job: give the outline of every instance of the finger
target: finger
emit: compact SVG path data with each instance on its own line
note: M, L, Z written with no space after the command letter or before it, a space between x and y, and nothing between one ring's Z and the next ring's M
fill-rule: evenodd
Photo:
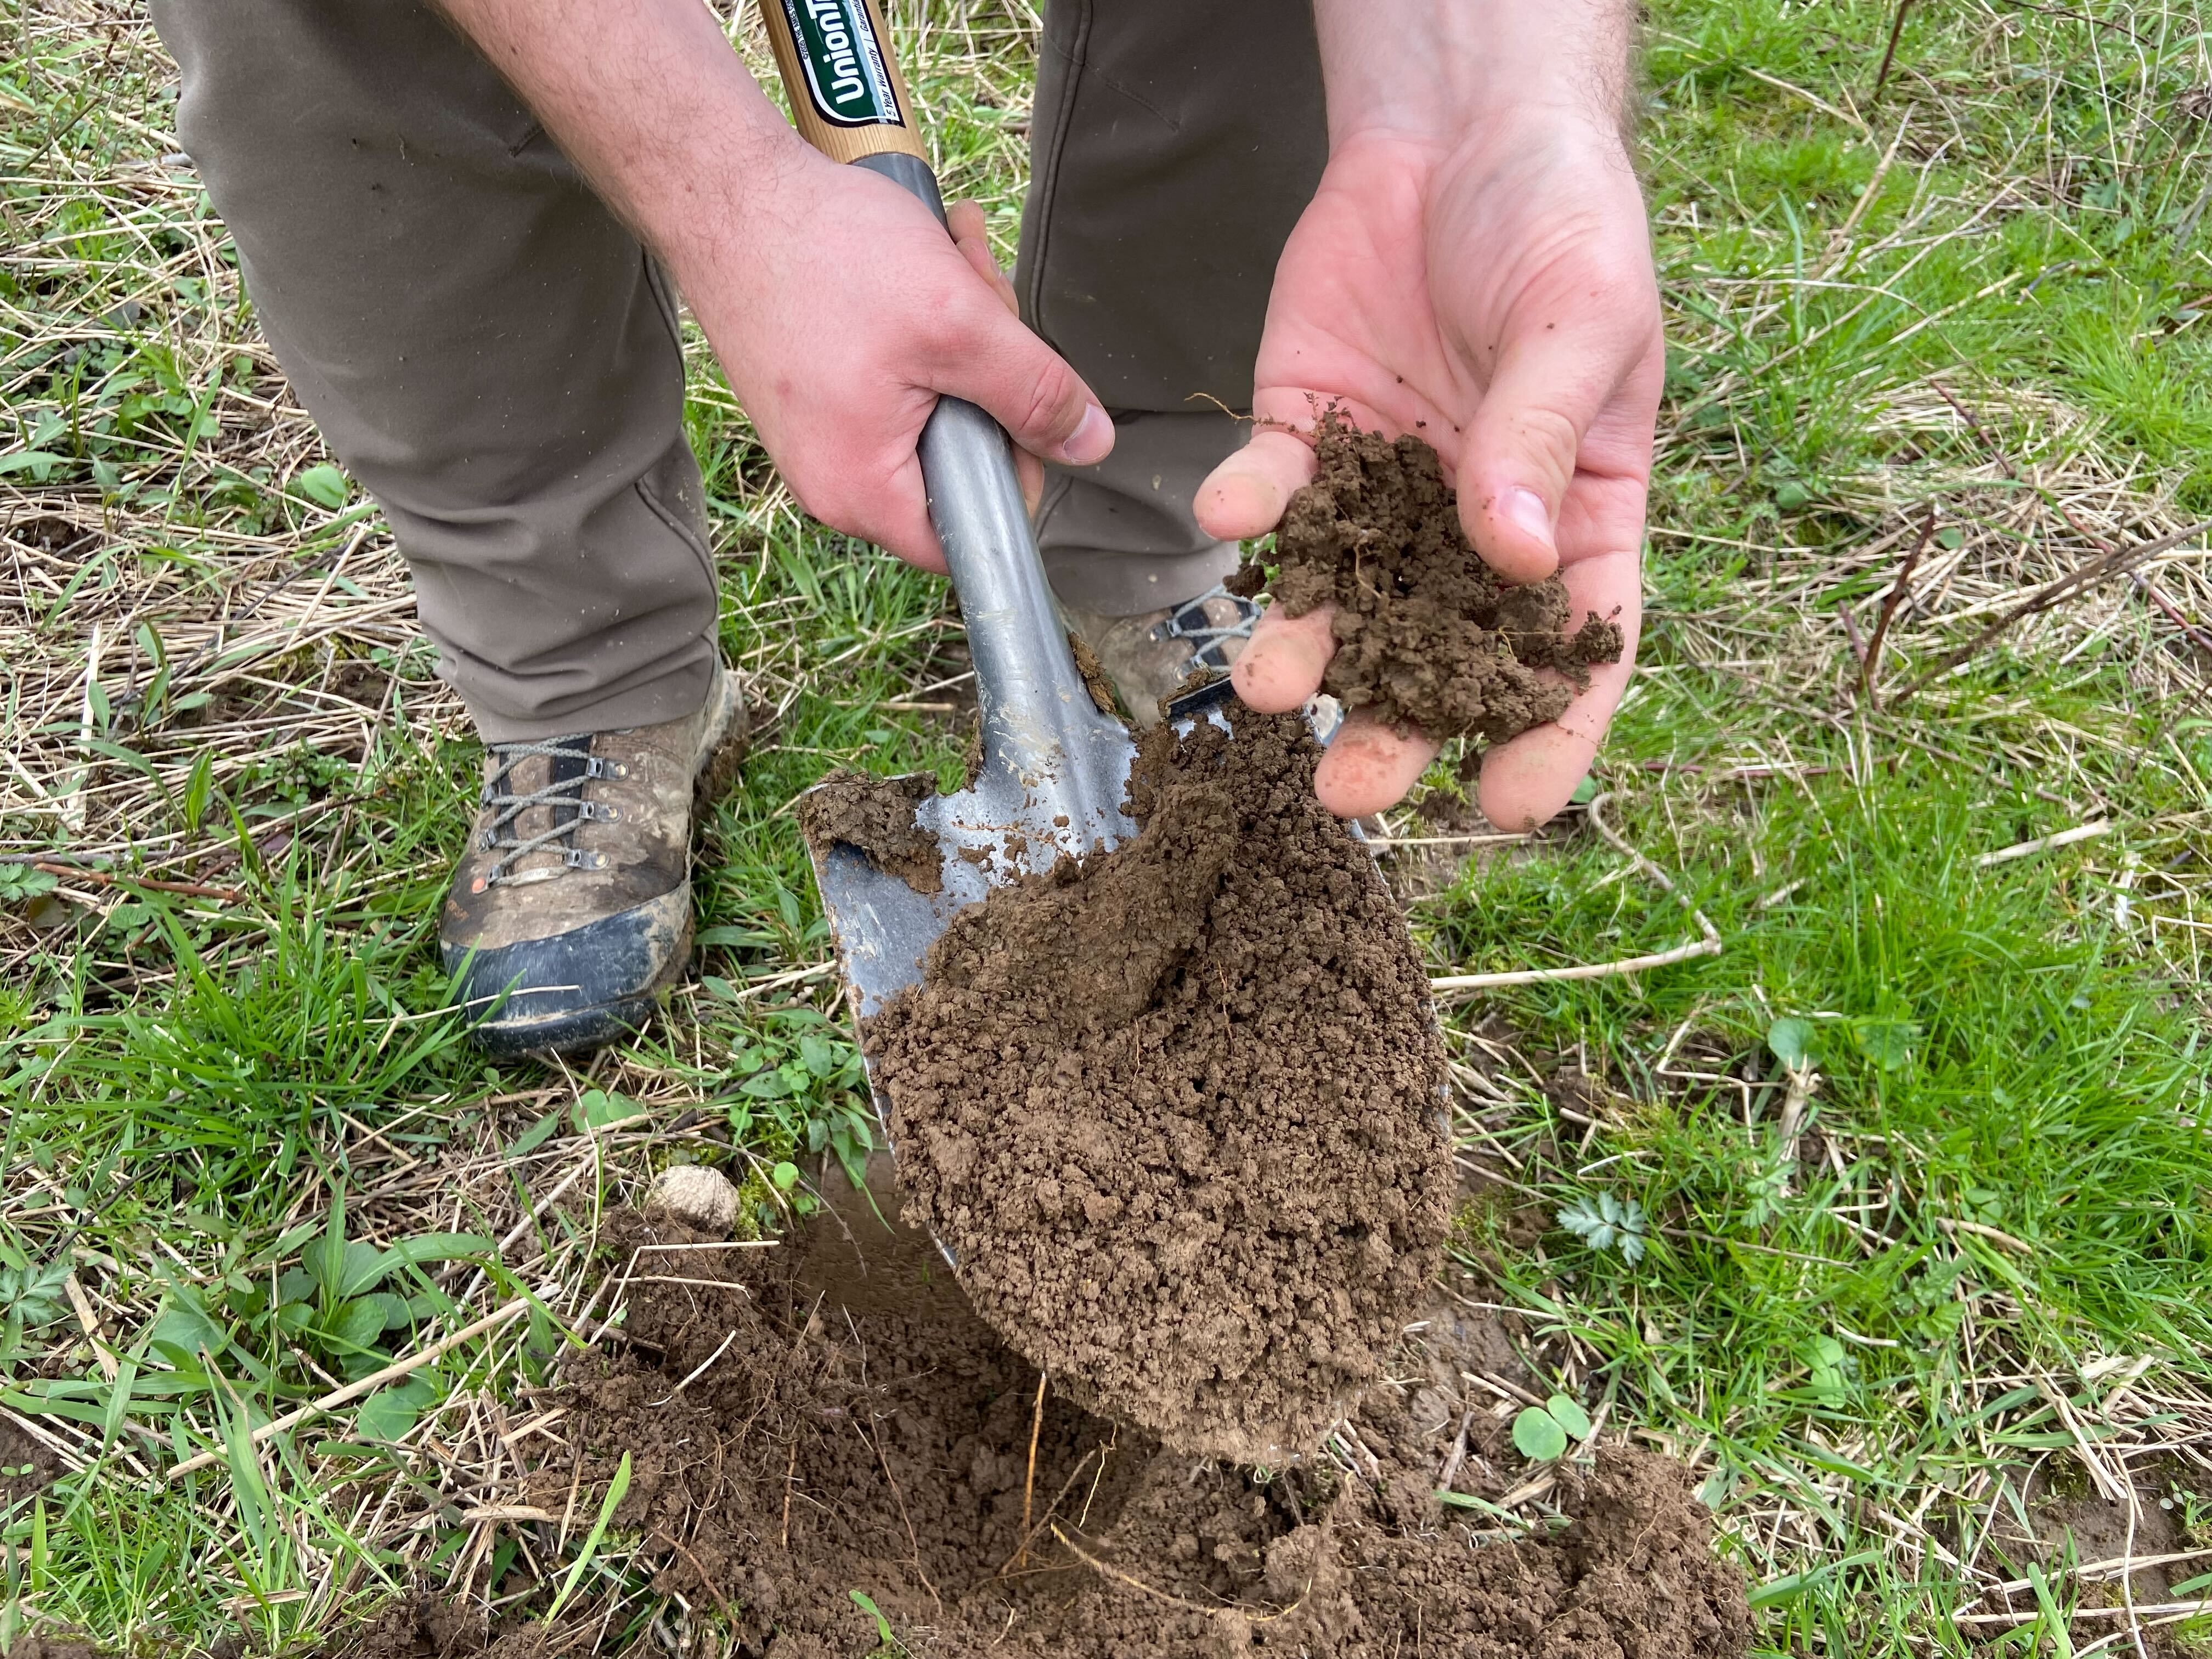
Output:
M947 214L948 228L957 248L970 265L992 288L1009 312L1018 316L1019 306L1016 292L990 247L985 215L980 204L969 198L953 203Z
M1347 718L1320 761L1315 777L1316 793L1325 808L1340 817L1362 817L1388 809L1407 794L1440 747L1413 728L1395 729L1361 712Z
M1326 667L1336 647L1331 625L1334 608L1326 605L1292 619L1272 606L1259 617L1250 640L1231 668L1232 685L1241 701L1259 713L1286 713L1297 709L1320 689Z
M1587 773L1632 678L1640 623L1639 558L1633 551L1595 556L1570 565L1560 572L1578 622L1588 612L1613 617L1623 630L1623 650L1618 662L1593 667L1589 684L1555 721L1540 726L1491 749L1483 758L1476 800L1485 817L1504 830L1531 831L1561 811Z
M1044 486L1043 463L1029 451L1018 447L1014 451L1014 460L1026 509L1033 519L1040 506Z
M1502 348L1498 367L1467 426L1458 459L1458 487L1463 526L1480 556L1506 580L1518 583L1539 580L1552 574L1560 562L1557 523L1576 473L1586 434L1627 371L1614 343L1595 329L1560 325L1516 334Z
M1113 422L1088 386L1067 363L1001 306L992 302L985 307L963 307L930 343L930 386L979 404L998 420L1018 447L1046 459L1076 467L1097 465L1111 451L1115 439Z
M939 574L950 574L941 545L927 514L925 489L918 456L910 454L891 476L876 514L867 523L841 524L836 526L878 546L909 565Z
M1237 541L1265 534L1277 526L1292 494L1314 477L1318 466L1311 445L1297 435L1273 428L1257 428L1249 443L1220 463L1200 486L1194 500L1194 514L1203 531L1222 541Z

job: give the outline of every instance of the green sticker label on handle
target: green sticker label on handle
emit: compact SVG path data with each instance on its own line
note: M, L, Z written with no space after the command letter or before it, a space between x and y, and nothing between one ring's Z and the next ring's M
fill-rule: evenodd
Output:
M864 0L781 0L795 40L799 43L809 95L817 114L828 123L848 127L905 125L884 55Z

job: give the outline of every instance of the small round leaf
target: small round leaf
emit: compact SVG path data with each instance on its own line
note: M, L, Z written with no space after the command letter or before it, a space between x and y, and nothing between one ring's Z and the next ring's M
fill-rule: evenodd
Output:
M1592 1432L1593 1424L1584 1407L1577 1401L1562 1394L1554 1394L1547 1402L1546 1410L1571 1439L1578 1442L1587 1439Z
M1538 1407L1523 1409L1515 1419L1512 1432L1513 1443L1524 1457L1535 1462L1554 1461L1565 1454L1569 1443L1566 1431L1549 1412Z

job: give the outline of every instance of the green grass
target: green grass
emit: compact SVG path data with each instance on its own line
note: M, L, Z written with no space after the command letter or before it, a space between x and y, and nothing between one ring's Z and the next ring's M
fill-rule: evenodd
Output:
M2083 1443L2212 1547L2212 1164L2202 949L2212 837L2212 669L2157 601L2203 629L2212 591L2203 539L2010 632L1903 702L1898 694L2015 600L2096 553L2212 517L2212 66L2200 22L2181 7L1911 7L1878 102L1887 4L1664 0L1649 33L1645 160L1674 344L1654 504L1645 667L1598 769L1609 821L1711 921L1723 951L1643 975L1503 989L1451 1012L1466 1159L1496 1179L1462 1238L1545 1378L1694 1463L1757 1591L1765 1653L1969 1653L2005 1629L1956 1617L2020 1609L2007 1652L2107 1652L2118 1623L2066 1617L2117 1592L2046 1553L2050 1608L1976 1595L2028 1571L2019 1526L2087 1479ZM723 641L775 716L739 788L714 811L697 878L704 974L660 1030L583 1070L485 1063L460 1040L432 945L436 902L470 808L475 752L403 616L390 543L289 405L191 174L168 167L167 66L135 18L79 21L0 0L0 523L8 537L0 838L10 850L98 849L114 871L239 890L234 901L10 872L0 900L0 1405L52 1437L76 1468L0 1518L0 1631L70 1626L122 1650L204 1642L242 1623L258 1646L304 1645L412 1583L514 1586L586 1557L585 1590L623 1584L635 1540L586 1540L589 1501L554 1560L463 1510L496 1487L490 1427L528 1417L526 1386L593 1325L584 1270L599 1217L672 1158L731 1162L762 1224L779 1219L775 1163L853 1145L859 1096L829 976L825 935L788 803L832 765L957 773L963 718L910 705L956 702L964 656L940 586L801 520L702 352L689 410L724 562ZM1617 960L1697 937L1683 908L1571 817L1540 845L1437 877L1401 861L1419 938L1441 971L1519 970ZM1034 35L988 3L902 8L951 191L977 193L1011 254ZM532 1309L408 1384L248 1449L250 1428L520 1296ZM342 1196L343 1245L447 1238L457 1260L395 1261L372 1287L317 1279ZM1928 512L1937 524L1866 700L1839 606L1863 641ZM1610 1199L1642 1218L1638 1260L1559 1228L1557 1214ZM611 1644L669 1612L635 1577L609 1612ZM1984 855L2100 820L2098 837L1993 864ZM69 1270L101 1330L88 1340L60 1279ZM162 1471L202 1450L219 1461L175 1484Z

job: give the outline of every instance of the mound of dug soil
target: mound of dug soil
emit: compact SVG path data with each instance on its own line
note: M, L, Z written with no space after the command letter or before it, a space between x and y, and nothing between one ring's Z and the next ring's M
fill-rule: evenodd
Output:
M1497 742L1559 715L1594 664L1617 661L1624 641L1619 625L1592 614L1570 635L1571 603L1557 578L1524 586L1504 585L1473 550L1459 523L1455 492L1444 483L1435 449L1415 435L1390 440L1356 429L1332 410L1322 417L1317 437L1318 476L1293 495L1278 532L1275 599L1291 617L1331 603L1337 647L1323 684L1347 709L1364 708L1394 726L1411 723L1439 741L1468 732ZM1559 670L1571 684L1535 672Z
M909 1218L929 1225L955 1254L959 1280L980 1315L1076 1401L1182 1448L1263 1463L1307 1449L1379 1373L1382 1357L1423 1300L1439 1266L1453 1182L1437 1108L1443 1063L1423 969L1371 858L1312 797L1316 747L1300 718L1235 711L1235 737L1204 723L1185 739L1159 726L1143 741L1129 795L1142 833L1114 852L1000 890L961 913L927 957L924 980L869 1022L864 1038L890 1113Z
M1331 1443L1344 1453L1267 1477L1182 1456L1086 1413L1055 1392L1039 1401L1037 1373L969 1315L842 1314L810 1289L799 1245L770 1252L675 1249L651 1256L657 1283L632 1286L625 1354L580 1360L569 1376L568 1438L585 1449L580 1470L564 1450L540 1474L534 1500L556 1514L572 1498L587 1513L624 1449L635 1470L616 1523L640 1533L662 1568L656 1585L730 1617L744 1659L841 1659L878 1651L879 1627L852 1593L870 1598L913 1656L1041 1655L1054 1659L1162 1659L1261 1650L1323 1659L1398 1659L1419 1653L1481 1659L1735 1659L1749 1631L1741 1575L1710 1553L1711 1522L1677 1468L1633 1451L1604 1453L1589 1474L1568 1476L1557 1531L1522 1540L1477 1511L1446 1508L1433 1495L1448 1464L1458 1490L1495 1498L1519 1478L1501 1422L1462 1400L1461 1369L1479 1364L1449 1316L1393 1356L1392 1382L1376 1390ZM622 1217L620 1245L693 1241L678 1224Z

